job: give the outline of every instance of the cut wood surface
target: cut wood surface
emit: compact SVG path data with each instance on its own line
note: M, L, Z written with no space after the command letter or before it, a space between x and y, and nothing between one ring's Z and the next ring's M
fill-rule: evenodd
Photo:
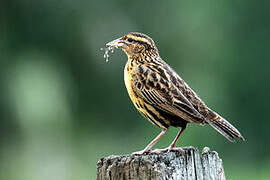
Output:
M206 147L202 150L202 155L199 150L193 147L184 147L184 152L169 152L157 154L137 155L113 155L100 159L97 164L97 180L165 180L225 180L225 175L222 163L222 160L218 157L218 153L214 151L210 151L210 149Z

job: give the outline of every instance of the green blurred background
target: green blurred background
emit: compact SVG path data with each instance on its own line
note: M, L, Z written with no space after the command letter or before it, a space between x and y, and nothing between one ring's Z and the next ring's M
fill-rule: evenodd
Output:
M109 41L119 37L130 31L144 32L155 40L161 55L200 96L209 106L221 114L239 129L247 141L236 143L230 143L209 126L189 125L178 144L182 146L195 146L201 149L206 146L218 152L223 160L227 179L269 179L270 175L269 94L270 87L269 78L270 59L269 50L270 44L269 1L255 1L251 0L241 1L226 0L216 1L192 1L188 0L176 1L152 1L58 0L0 0L0 7L0 179L21 180L43 180L52 179L63 180L80 179L87 180L96 178L96 164L99 158L113 154L128 154L143 148L161 131L146 120L136 111L128 97L123 80L123 70L127 59L125 54L119 50L110 56L109 62L105 63L101 49ZM164 148L172 141L178 129L172 127L169 132L155 147Z

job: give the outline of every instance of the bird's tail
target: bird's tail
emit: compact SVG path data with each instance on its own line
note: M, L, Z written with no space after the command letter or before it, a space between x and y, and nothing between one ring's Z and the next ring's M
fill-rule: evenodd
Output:
M244 137L241 134L235 127L226 120L216 113L210 110L208 118L206 118L206 122L209 124L221 134L229 140L229 141L234 142L235 142L235 138L238 138L244 141L245 141Z

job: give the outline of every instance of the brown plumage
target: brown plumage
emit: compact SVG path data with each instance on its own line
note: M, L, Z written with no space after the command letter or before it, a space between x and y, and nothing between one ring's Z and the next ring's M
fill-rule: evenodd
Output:
M137 154L141 154L146 152L150 152L151 147L164 135L170 126L178 127L182 127L180 131L170 146L163 150L158 150L155 152L174 150L181 150L181 148L175 148L175 145L178 139L186 127L187 123L205 124L209 124L229 140L233 142L237 138L244 139L238 130L227 121L215 112L208 108L205 104L174 70L159 56L158 50L153 40L145 34L132 32L107 44L107 46L120 48L128 55L128 60L125 69L125 84L131 99L138 111L154 124L160 127L162 131L144 150L134 153Z

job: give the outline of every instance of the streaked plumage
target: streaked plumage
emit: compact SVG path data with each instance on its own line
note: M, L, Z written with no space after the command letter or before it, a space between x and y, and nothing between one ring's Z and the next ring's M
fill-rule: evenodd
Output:
M127 54L128 58L125 68L124 78L128 93L131 99L138 111L154 124L158 126L163 130L160 135L151 142L143 151L137 152L139 154L150 151L150 148L155 144L158 139L164 135L170 126L183 127L171 145L166 150L171 150L176 149L175 146L176 142L188 123L205 124L209 124L229 140L233 141L237 138L244 139L236 128L215 112L208 108L205 104L174 70L164 61L160 57L154 42L151 38L144 34L131 32L122 37L107 44L109 46L120 48Z

